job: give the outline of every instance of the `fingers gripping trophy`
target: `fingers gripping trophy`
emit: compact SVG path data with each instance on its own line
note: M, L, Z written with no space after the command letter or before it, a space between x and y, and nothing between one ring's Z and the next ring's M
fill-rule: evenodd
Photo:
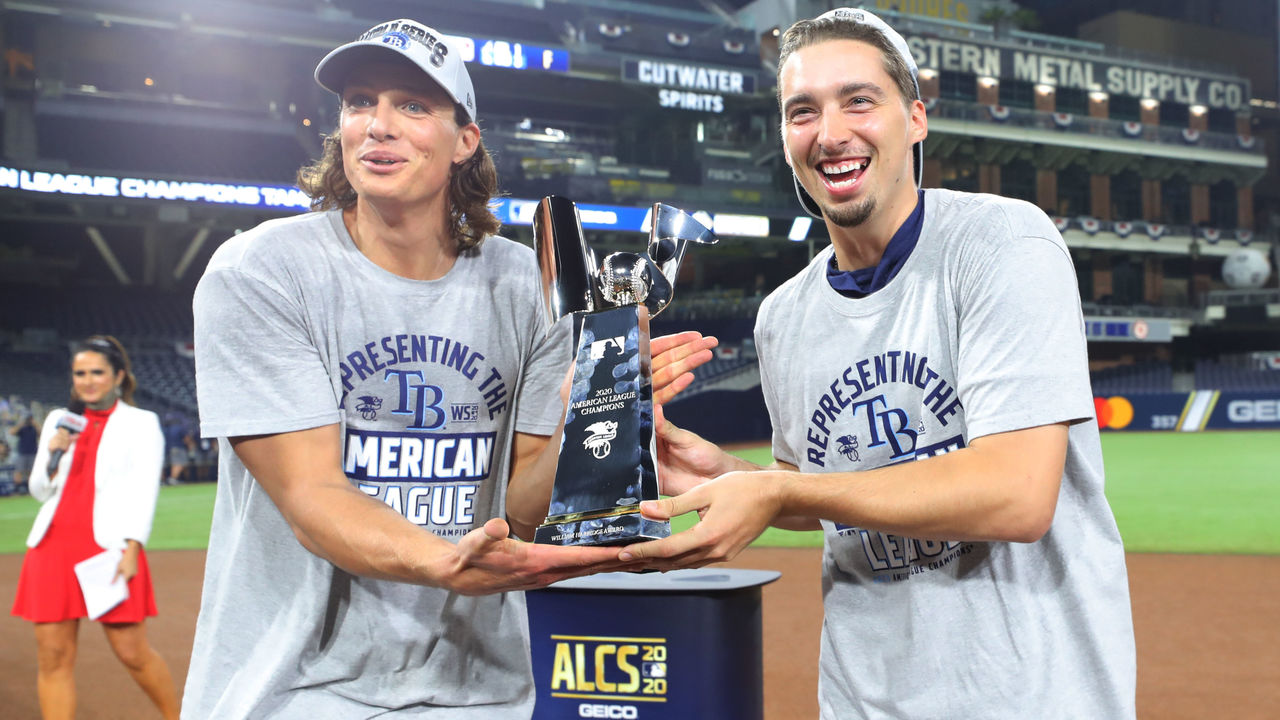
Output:
M660 202L652 207L647 253L615 252L599 261L583 235L576 205L563 197L549 196L541 200L534 218L535 246L542 278L543 294L551 323L572 315L575 353L572 384L553 489L547 519L536 531L534 542L557 545L619 545L669 536L669 521L644 518L639 511L640 501L658 499L659 486L655 453L648 321L670 303L680 264L689 243L715 244L714 234L686 212Z

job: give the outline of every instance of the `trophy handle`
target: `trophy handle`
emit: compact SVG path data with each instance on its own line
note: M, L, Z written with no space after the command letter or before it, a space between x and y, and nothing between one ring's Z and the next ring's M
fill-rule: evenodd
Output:
M598 288L599 267L594 252L586 243L576 205L565 197L547 196L540 201L533 218L535 241L535 251L540 269L542 292L549 323L553 325L558 319L574 312L590 312L603 307Z
M652 287L644 303L652 317L656 315L670 303L673 297L673 291L680 265L690 242L707 245L714 244L718 241L714 233L691 215L676 207L661 203L655 203L652 208L648 257L653 270Z

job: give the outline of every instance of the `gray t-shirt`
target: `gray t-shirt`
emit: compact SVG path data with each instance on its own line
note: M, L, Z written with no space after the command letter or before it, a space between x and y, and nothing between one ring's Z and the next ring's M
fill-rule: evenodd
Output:
M338 423L343 437L343 467L351 482L425 529L452 541L491 518L503 516L513 431L550 435L562 411L557 390L570 361L566 333L547 336L533 251L497 236L461 256L444 278L417 282L384 271L357 250L336 211L271 221L226 242L212 257L194 299L197 386L203 436L220 438L219 477L201 606L184 700L183 718L360 718L386 715L452 718L528 717L534 700L523 593L467 598L444 590L352 576L304 549L272 502L231 449L226 437L286 432Z
M824 604L819 690L822 718L1132 718L1135 713L1135 650L1123 546L1104 493L1103 465L1087 367L1086 344L1073 266L1062 238L1045 214L1023 201L927 189L921 238L899 274L880 291L857 300L833 291L825 275L831 247L763 302L755 330L765 397L774 426L774 456L810 473L866 470L958 450L980 436L1071 421L1064 475L1052 527L1038 542L941 542L908 538L824 520Z

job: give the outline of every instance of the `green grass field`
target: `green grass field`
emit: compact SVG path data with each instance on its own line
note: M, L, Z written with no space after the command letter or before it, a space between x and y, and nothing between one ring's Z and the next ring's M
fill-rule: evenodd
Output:
M1139 552L1280 554L1280 483L1274 470L1280 454L1280 431L1186 433L1113 433L1102 436L1107 473L1107 493L1128 551ZM214 492L213 484L162 487L149 548L156 549L188 549L205 547L208 535ZM38 505L28 497L0 498L0 553L21 552ZM755 544L773 546L821 546L821 533L769 530ZM770 460L767 446L738 453L761 464ZM694 515L677 520L676 530L691 525Z

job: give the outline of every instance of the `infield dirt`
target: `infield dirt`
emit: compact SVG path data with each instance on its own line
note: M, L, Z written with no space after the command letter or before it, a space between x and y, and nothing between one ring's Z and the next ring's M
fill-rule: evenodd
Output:
M1128 563L1138 649L1138 715L1145 720L1264 719L1280 718L1280 557L1129 554ZM812 720L817 717L816 668L821 617L820 548L752 548L728 566L783 571L781 579L763 589L764 691L767 720ZM204 559L204 551L159 551L149 554L160 614L147 623L150 639L169 664L180 687L185 680L197 612ZM97 622L81 622L77 678L80 720L132 720L158 716L108 648ZM35 685L35 645L31 624L6 614L0 625L0 715L11 720L39 719ZM11 607L22 555L0 555L0 601Z

